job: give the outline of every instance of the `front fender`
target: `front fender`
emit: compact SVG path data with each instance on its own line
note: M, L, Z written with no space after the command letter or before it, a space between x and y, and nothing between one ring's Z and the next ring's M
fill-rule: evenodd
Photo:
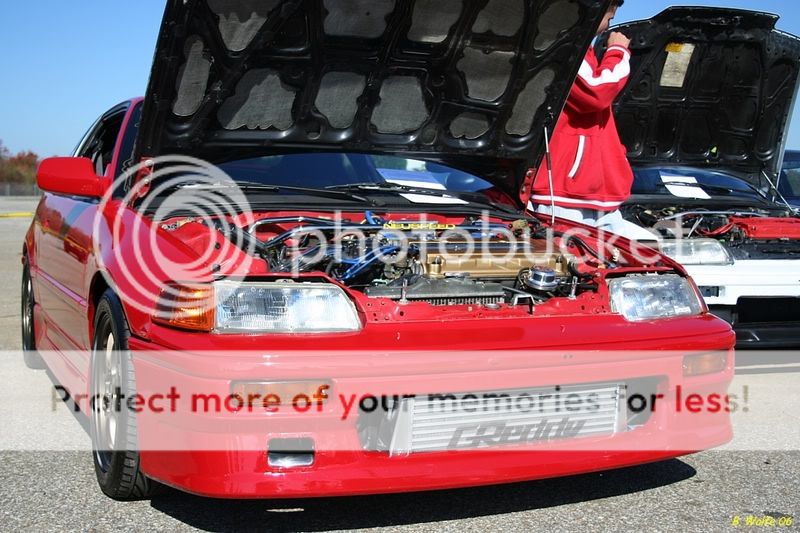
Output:
M161 290L170 283L209 283L221 275L247 275L252 260L243 252L230 246L216 246L225 240L222 235L201 223L194 222L181 233L164 229L161 224L119 202L109 202L98 215L95 225L95 260L94 271L102 274L109 285L121 299L132 335L148 340L155 307ZM225 255L203 253L203 248L220 249Z

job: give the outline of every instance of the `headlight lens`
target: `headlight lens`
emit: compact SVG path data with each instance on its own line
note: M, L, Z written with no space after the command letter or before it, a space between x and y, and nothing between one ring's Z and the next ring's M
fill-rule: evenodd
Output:
M661 248L662 253L667 256L684 265L728 265L733 264L733 259L724 245L713 239L688 239L679 241L662 243Z
M247 282L239 283L226 281L214 283L216 297L215 330L221 333L252 332L277 333L320 333L358 331L362 326L355 307L342 289L334 285L323 283L275 282L263 283Z
M611 280L609 286L612 307L613 311L622 314L628 321L640 321L685 316L698 315L703 312L703 306L697 294L688 280L677 275L670 274L655 276L633 276Z

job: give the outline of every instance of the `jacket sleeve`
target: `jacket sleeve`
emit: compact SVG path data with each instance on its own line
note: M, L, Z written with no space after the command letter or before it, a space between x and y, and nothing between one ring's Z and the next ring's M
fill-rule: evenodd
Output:
M610 107L627 82L631 72L630 61L630 50L621 46L611 46L596 69L585 59L581 65L578 76L569 96L567 103L576 113L586 113L597 112Z

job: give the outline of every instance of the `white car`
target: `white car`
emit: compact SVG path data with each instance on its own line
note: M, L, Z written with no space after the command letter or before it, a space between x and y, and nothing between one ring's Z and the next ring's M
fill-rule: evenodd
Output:
M625 218L652 230L660 237L662 251L683 263L702 291L712 311L735 326L738 347L787 347L800 345L800 218L777 190L788 125L797 92L800 63L800 39L775 29L777 15L728 9L683 7L668 9L653 19L616 27L632 39L632 76L616 107L618 126L636 175L632 199L622 208Z

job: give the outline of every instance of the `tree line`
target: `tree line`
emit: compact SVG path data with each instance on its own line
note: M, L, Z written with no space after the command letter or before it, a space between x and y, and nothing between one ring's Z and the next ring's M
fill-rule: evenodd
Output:
M39 156L35 153L31 151L23 151L14 155L0 142L0 183L25 184L36 184L36 173L40 160Z

